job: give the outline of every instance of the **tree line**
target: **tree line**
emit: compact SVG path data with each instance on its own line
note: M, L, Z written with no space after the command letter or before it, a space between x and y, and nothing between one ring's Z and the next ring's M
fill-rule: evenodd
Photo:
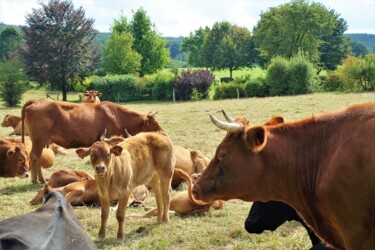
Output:
M315 2L304 0L294 0L261 13L260 19L252 31L225 21L217 22L211 27L202 27L192 32L187 37L167 40L163 39L143 8L133 11L133 16L129 20L122 15L115 19L107 39L99 36L97 31L93 30L94 19L86 18L83 7L75 8L71 0L51 0L47 3L40 3L40 8L34 9L25 16L27 25L22 27L20 32L17 28L10 26L3 28L0 34L0 60L1 64L0 77L0 96L10 105L15 105L21 99L11 97L12 93L19 93L27 80L32 80L62 91L63 100L66 100L67 91L90 75L135 75L140 77L157 72L168 65L171 56L177 61L188 60L189 66L217 70L227 69L231 80L233 71L243 68L259 66L265 69L272 64L274 58L279 57L289 60L298 56L311 63L318 73L323 70L334 71L349 55L365 56L368 52L367 48L351 41L344 33L347 29L346 21L335 11ZM370 60L366 58L360 65Z

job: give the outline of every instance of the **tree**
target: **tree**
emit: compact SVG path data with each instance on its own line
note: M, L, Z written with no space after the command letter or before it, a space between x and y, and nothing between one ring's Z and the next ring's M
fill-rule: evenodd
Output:
M361 56L359 55L363 56L367 55L369 52L365 45L361 44L363 43L359 43L357 42L354 41L350 42L349 46L351 47L352 53L356 56Z
M232 78L232 72L243 67L251 66L254 61L253 52L253 44L251 40L251 33L245 28L229 24L231 23L225 21L220 23L218 22L214 24L212 28L205 37L203 45L203 51L204 61L206 62L206 66L216 69L229 69L230 73L230 78Z
M260 56L265 60L266 64L274 57L278 55L289 59L301 51L305 52L309 56L309 60L315 64L319 62L320 53L318 49L324 42L322 37L331 35L336 23L333 15L322 4L311 2L304 0L294 0L286 4L276 7L270 8L268 12L261 13L261 17L253 30L254 40L260 52Z
M155 30L155 28L150 19L147 15L146 11L142 7L133 14L133 18L130 24L130 31L134 39L133 48L136 51L141 55L141 66L139 74L142 78L146 74L150 74L154 73L158 70L164 68L167 64L170 58L169 56L170 52L165 46L167 41L163 40L159 34Z
M210 30L207 26L204 28L200 27L199 29L195 31L190 33L189 37L184 37L184 38L181 45L181 49L182 51L187 53L188 55L188 63L193 66L198 67L204 67L208 64L204 61L203 50L203 44L205 37Z
M22 63L18 57L16 57L11 59L0 64L0 97L6 104L6 106L14 106L18 105L21 101L22 95L26 90L26 85L27 83L26 76L23 71Z
M338 14L332 9L330 12L334 20L334 27L331 33L326 35L321 38L323 42L318 49L320 54L320 61L319 65L320 65L318 73L322 69L334 70L340 64L342 59L346 58L350 51L348 38L344 36L344 33L347 29L347 25L345 20Z
M116 74L133 74L137 72L140 68L141 64L141 56L132 48L134 44L133 41L134 40L130 32L129 26L125 17L121 15L119 20L115 20L112 29L112 33L108 40L106 41L103 52L103 59L102 66L105 71L109 73Z
M93 41L95 34L93 27L94 20L90 18L85 18L85 11L80 7L76 10L70 0L50 0L47 4L41 3L41 8L37 9L33 9L32 13L26 15L26 22L28 26L22 28L26 42L25 48L22 53L28 75L40 82L48 82L54 87L62 91L63 100L67 101L67 92L72 84L86 76L92 72L97 61L97 57L95 54L95 45Z
M22 35L19 31L19 30L12 26L7 26L1 31L0 36L0 62L4 62L6 60L10 59L17 50L23 43L23 39Z

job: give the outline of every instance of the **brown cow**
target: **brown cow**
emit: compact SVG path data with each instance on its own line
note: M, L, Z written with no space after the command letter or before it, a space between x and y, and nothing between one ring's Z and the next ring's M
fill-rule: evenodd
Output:
M375 135L375 103L356 105L340 111L319 114L297 122L289 122L275 126L241 125L243 124L222 122L211 116L213 123L220 128L229 131L215 152L215 156L192 189L196 198L207 202L219 199L241 199L247 201L260 201L277 200L285 202L295 208L298 212L320 238L335 248L342 249L375 249L375 199L370 198L375 196L375 154L374 140Z
M211 207L217 210L223 208L224 202L219 200L209 203L203 203L194 199L192 195L192 188L193 180L197 180L201 173L197 174L193 174L194 179L190 178L190 177L185 171L175 168L174 173L182 178L187 182L188 186L186 191L179 192L172 197L170 205L170 210L175 212L183 216L196 215L208 212ZM145 213L144 217L152 216L157 214L157 208L153 208Z
M94 170L98 188L101 207L101 225L98 235L99 239L105 238L106 232L106 223L109 215L110 201L113 196L117 196L119 202L116 214L119 225L117 235L118 241L122 242L124 238L123 228L127 203L131 192L135 187L144 184L150 183L155 193L158 210L158 223L164 222L169 223L170 188L175 162L175 158L173 152L173 144L166 134L162 132L150 132L138 134L127 139L118 145L112 146L103 141L95 142L91 147L85 148L80 148L76 150L77 154L82 158L90 155L90 160Z
M6 114L1 124L2 127L12 127L14 130L8 135L21 135L22 133L22 126L21 117L14 115L10 114ZM25 129L25 134L28 134L28 130L26 126Z
M25 148L22 143L11 142L0 138L0 177L11 178L9 177L14 177L27 178L29 175L28 170L29 172L29 164L27 158L27 153Z
M202 172L208 165L210 160L206 157L205 157L201 151L197 150L192 150L176 145L174 145L174 150L176 159L176 163L175 168L183 170L190 175ZM185 180L180 176L174 173L172 181L172 188L176 188Z
M40 163L42 168L48 168L52 167L54 163L55 155L52 149L48 148L43 148L43 151L42 151ZM30 141L29 137L25 137L25 145L28 156L28 160L31 160L29 159L32 146L31 139ZM21 141L22 141L20 137L3 137L3 139L13 142L22 143Z
M45 179L42 171L40 167L40 157L43 147L51 143L55 143L65 148L71 148L86 147L98 140L105 129L108 129L108 136L117 135L123 135L125 128L132 134L136 134L143 131L158 131L162 130L155 118L153 114L143 115L125 108L117 104L110 102L102 102L98 104L93 104L89 103L79 104L66 102L54 101L45 99L27 101L22 108L22 124L28 127L31 140L33 145L30 155L30 160L32 182L37 183L39 178L40 182L45 183Z
M100 103L100 99L99 98L102 94L101 92L93 90L89 90L91 91L86 91L84 94L84 98L82 99L82 103Z

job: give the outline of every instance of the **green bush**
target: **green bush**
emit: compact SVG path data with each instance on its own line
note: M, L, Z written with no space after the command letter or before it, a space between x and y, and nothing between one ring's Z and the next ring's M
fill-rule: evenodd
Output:
M22 94L27 90L28 82L26 79L26 75L24 74L22 64L18 58L13 59L0 64L0 97L5 103L7 107L14 106L20 104L22 98Z
M289 73L288 60L279 56L272 59L270 64L267 69L266 78L267 84L269 85L270 89L270 94L271 96L278 95L287 95L289 92L289 86L290 88L289 81L290 83Z
M151 93L152 99L157 100L172 100L173 98L173 85L174 75L172 74L157 74L153 81L152 86L152 91Z
M247 82L244 87L244 91L246 96L249 97L264 97L269 96L269 87L266 83L265 79L261 77L259 77L253 80L252 79Z
M295 94L303 94L307 93L311 91L311 86L313 85L313 81L315 73L313 64L306 58L301 54L290 59L288 66L289 70L288 70L290 81L290 86L287 94L297 95Z
M236 98L238 97L237 92L238 90L239 96L239 97L243 97L245 96L245 92L243 86L244 85L240 85L233 83L225 83L216 87L215 90L213 98L214 100L225 99L229 99Z
M111 75L113 76L97 77L93 77L93 85L94 89L102 93L101 99L116 102L127 102L136 100L140 100L142 97L139 90L136 85L136 77L132 75Z

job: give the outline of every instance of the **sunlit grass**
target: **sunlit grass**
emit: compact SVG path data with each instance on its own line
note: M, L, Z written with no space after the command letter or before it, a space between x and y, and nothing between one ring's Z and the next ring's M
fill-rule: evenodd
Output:
M143 208L134 208L128 209L125 224L125 245L117 245L116 240L117 222L115 218L115 213L111 212L107 227L107 238L101 242L96 241L96 237L100 223L100 207L79 207L73 208L87 233L100 249L309 249L311 244L304 228L295 222L288 222L274 232L266 232L260 235L249 235L244 229L243 224L252 203L237 200L233 200L225 203L223 210L212 210L204 216L183 218L175 215L171 215L171 223L167 225L156 225L156 218L145 218L135 217L144 213ZM275 114L281 114L288 120L300 119L316 113L340 109L352 104L367 102L375 102L375 93L337 94L326 93L286 97L255 98L212 101L165 103L121 103L128 108L143 113L151 111L159 111L156 118L175 144L201 150L209 157L213 157L216 148L226 133L212 126L209 117L209 112L222 119L220 110L225 109L232 117L245 116L253 123L263 123ZM0 220L35 210L39 206L30 206L29 202L41 186L31 184L31 179L8 179L0 178ZM57 156L53 167L43 171L48 178L53 171L60 169L82 169L92 173L91 166L76 156L74 149L68 149L68 156ZM21 107L10 109L0 105L0 117L4 117L4 113L20 114ZM46 97L44 92L27 92L23 98L23 102L29 99ZM7 135L11 132L10 128L0 128L0 135ZM78 94L68 94L68 100L73 101L78 100ZM155 206L155 201L152 197L148 202L147 206Z

